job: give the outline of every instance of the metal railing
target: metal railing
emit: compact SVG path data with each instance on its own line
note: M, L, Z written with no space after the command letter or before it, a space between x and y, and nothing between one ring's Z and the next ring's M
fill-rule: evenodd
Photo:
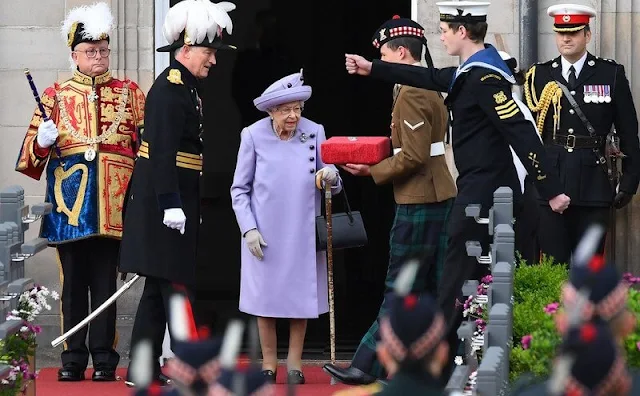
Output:
M475 321L471 320L464 321L458 330L458 336L463 342L466 358L466 364L457 366L446 387L447 392L461 392L465 387L472 373L476 371L474 390L471 394L484 395L503 395L507 393L509 381L509 360L512 343L513 315L513 285L515 262L515 239L513 209L513 191L507 187L500 187L494 193L494 199L487 218L480 217L481 211L480 205L468 205L465 210L467 217L473 217L478 224L487 224L489 234L493 236L493 242L487 256L482 256L482 248L477 240L466 242L467 255L477 258L478 264L490 266L493 281L489 286L487 297L488 323L481 341L482 358L479 366L473 350L473 342L480 342L474 338ZM478 280L468 280L463 287L463 296L468 297L477 295Z
M52 205L48 202L31 206L25 205L24 190L21 186L10 186L0 191L0 339L5 339L9 336L18 333L23 325L21 320L6 320L7 315L13 310L17 308L19 296L25 291L34 287L34 281L25 276L25 260L43 250L47 247L47 240L39 237L25 242L25 234L29 228L30 224L40 219L45 215L51 212ZM0 379L5 379L11 372L10 366L0 364Z

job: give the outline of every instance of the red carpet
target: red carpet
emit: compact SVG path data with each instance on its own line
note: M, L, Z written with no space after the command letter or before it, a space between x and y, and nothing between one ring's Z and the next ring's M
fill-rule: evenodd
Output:
M129 396L133 395L133 390L125 386L123 379L110 383L98 383L90 381L92 370L87 370L84 375L89 379L82 382L72 383L57 382L57 368L46 368L41 370L36 383L37 396ZM331 395L339 390L349 387L341 384L330 386L330 377L318 366L305 366L303 370L306 381L306 385L301 385L296 388L296 396L302 396ZM277 386L277 390L276 395L281 396L286 395L287 387L285 384L286 376L286 367L280 367L278 371ZM121 378L125 377L126 369L119 369L118 374Z

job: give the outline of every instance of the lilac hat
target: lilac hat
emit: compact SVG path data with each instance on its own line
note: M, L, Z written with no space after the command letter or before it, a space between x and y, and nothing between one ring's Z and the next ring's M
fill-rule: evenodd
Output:
M301 69L299 73L295 73L282 78L272 84L264 91L260 97L256 98L253 102L257 109L261 111L265 111L281 104L296 101L305 101L309 99L313 89L307 85L303 85L304 80Z

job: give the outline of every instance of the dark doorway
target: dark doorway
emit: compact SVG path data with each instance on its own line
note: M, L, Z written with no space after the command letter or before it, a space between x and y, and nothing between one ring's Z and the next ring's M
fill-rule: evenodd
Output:
M231 14L234 24L233 34L225 39L238 47L237 51L218 53L218 63L200 89L205 112L205 168L202 183L203 214L198 267L199 272L195 311L197 320L212 327L215 334L222 332L228 318L241 315L238 310L240 259L240 235L231 204L229 190L233 176L241 128L265 116L253 108L252 100L277 78L304 69L305 82L313 87L313 95L306 105L304 116L324 125L328 136L385 136L389 134L392 88L390 84L348 75L344 67L344 53L359 53L371 59L380 55L371 44L372 34L380 24L394 15L410 16L411 4L409 0L385 0L377 3L361 0L303 2L288 0L238 0ZM388 259L388 237L393 217L394 204L391 186L377 187L370 178L355 178L341 171L352 209L362 211L369 238L369 246L334 253L334 272L337 343L339 358L350 358L360 339L376 316L382 297ZM326 359L329 351L329 314L309 322L305 346L305 358ZM286 353L288 323L281 321L277 327L280 345ZM343 210L338 199L334 211Z

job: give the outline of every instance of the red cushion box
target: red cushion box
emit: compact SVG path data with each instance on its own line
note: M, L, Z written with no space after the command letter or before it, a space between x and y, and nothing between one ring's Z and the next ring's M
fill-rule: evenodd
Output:
M326 164L362 164L373 165L390 156L391 146L391 142L389 137L382 137L374 136L370 137L362 136L355 137L337 136L328 139L321 144L321 155L322 161Z

